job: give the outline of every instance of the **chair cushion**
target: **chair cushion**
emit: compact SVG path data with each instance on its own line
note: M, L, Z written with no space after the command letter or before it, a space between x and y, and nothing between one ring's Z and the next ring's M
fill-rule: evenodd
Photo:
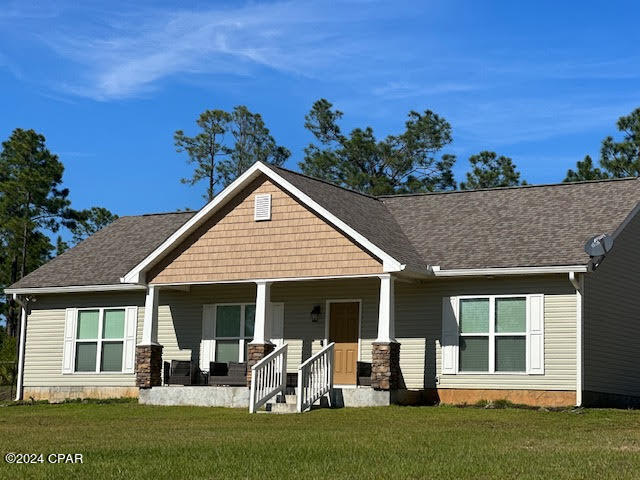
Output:
M228 375L228 364L224 362L210 362L210 367L209 374L212 376L224 376Z
M171 375L190 375L191 371L191 362L189 361L171 360Z

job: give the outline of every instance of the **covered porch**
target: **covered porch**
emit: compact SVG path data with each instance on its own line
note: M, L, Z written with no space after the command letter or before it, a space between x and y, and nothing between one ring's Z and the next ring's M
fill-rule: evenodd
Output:
M315 362L326 370L324 381L331 384L330 391L321 396L333 406L389 405L392 391L397 389L400 375L399 344L395 338L394 300L395 278L389 274L350 277L260 280L206 284L167 285L151 284L147 289L140 341L136 350L136 382L140 390L140 402L167 405L196 405L246 407L250 405L252 368L267 356L279 355L281 367L277 383L285 387L280 394L296 395L301 365ZM179 362L182 369L176 380L172 375ZM238 371L243 369L245 379L238 381ZM309 368L318 376L320 372L317 367ZM185 377L184 366L190 368Z

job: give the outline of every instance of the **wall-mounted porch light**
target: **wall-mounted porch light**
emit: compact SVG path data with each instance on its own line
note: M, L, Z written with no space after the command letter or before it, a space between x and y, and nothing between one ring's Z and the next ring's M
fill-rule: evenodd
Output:
M310 314L312 323L315 323L319 321L321 314L321 306L319 305L315 305L312 309Z

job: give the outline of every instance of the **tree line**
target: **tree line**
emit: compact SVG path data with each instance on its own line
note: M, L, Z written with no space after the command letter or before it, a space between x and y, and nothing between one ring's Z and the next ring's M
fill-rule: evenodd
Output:
M305 118L304 126L315 138L305 149L303 160L297 164L301 172L366 194L380 195L427 192L459 189L463 190L527 185L512 158L487 150L468 157L469 167L464 180L457 184L453 172L457 156L443 151L453 142L451 125L441 116L430 110L409 112L402 133L377 138L372 127L356 128L345 134L340 125L343 114L324 98L315 102ZM207 188L204 198L211 201L216 192L225 187L257 160L281 166L290 155L290 150L277 145L259 114L253 114L245 106L238 106L231 112L208 110L202 113L197 121L199 132L193 137L187 137L181 129L173 135L177 151L187 153L189 163L195 165L193 177L181 180L193 186L206 178ZM570 182L636 176L640 175L640 108L618 120L617 125L622 137L619 141L608 135L602 142L598 168L589 155L576 163L576 168L568 170L563 181Z
M62 188L64 167L58 157L47 149L44 136L34 131L17 128L3 144L0 153L0 289L12 284L54 257L114 220L117 216L101 206L80 210L72 208L69 188ZM6 297L0 304L0 314L6 318L6 334L15 337L18 314L10 306ZM65 242L59 234L61 228L67 228L72 234L72 242ZM51 243L56 236L56 244Z
M511 158L488 150L470 156L465 180L457 184L453 172L456 156L444 150L453 142L452 127L446 119L431 110L409 112L402 132L382 138L376 136L372 127L356 128L344 133L340 125L343 114L324 98L315 102L305 118L304 126L315 139L304 150L304 158L297 164L301 172L369 195L380 195L517 186L527 184ZM2 145L0 156L0 288L10 285L52 258L114 221L118 216L100 205L80 211L72 208L69 189L63 187L64 166L58 157L47 149L44 136L34 131L17 128ZM192 175L179 181L192 186L205 183L204 199L209 202L223 188L232 182L258 160L280 166L292 155L289 150L275 141L260 114L251 112L246 106L236 106L232 111L206 110L196 119L197 131L193 137L178 129L172 139L177 152L186 154L188 163L193 167ZM640 107L616 122L621 138L607 137L602 141L597 167L588 155L565 174L564 182L640 176ZM0 301L0 314L7 319L6 333L15 336L17 313L10 310L8 298ZM64 241L59 232L66 228L71 234L71 241Z

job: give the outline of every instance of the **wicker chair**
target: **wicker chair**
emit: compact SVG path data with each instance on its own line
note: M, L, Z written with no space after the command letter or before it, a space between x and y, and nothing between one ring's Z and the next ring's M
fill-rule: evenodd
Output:
M209 378L208 382L210 386L247 386L247 364L243 362L210 362Z
M371 384L372 364L368 362L357 362L357 375L358 385L365 386L370 386Z
M170 363L165 361L163 366L164 370L164 383L167 385L193 385L198 377L199 369L193 365L191 361L175 360L171 360Z

